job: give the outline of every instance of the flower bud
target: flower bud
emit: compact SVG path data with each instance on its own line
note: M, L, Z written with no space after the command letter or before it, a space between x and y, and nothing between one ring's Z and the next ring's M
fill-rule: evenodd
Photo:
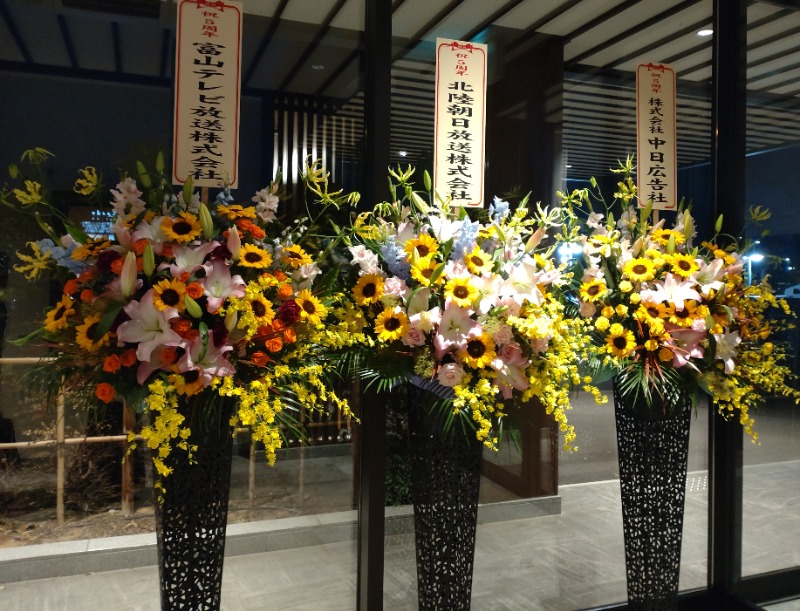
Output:
M136 254L132 251L128 251L120 276L120 290L123 296L127 298L132 294L136 285L137 275Z
M143 254L143 270L145 275L149 277L151 276L154 270L155 264L154 257L154 253L151 244L147 243L145 246Z
M186 312L191 316L198 319L202 317L203 312L198 303L194 299L187 295L184 295L184 303L186 308Z
M232 260L237 261L240 255L241 245L241 240L237 228L234 226L232 226L229 231L227 243L227 247L232 256Z
M199 220L203 231L204 239L210 240L214 234L214 227L213 220L207 206L201 202L199 209Z
M226 315L224 321L225 326L228 332L231 333L234 331L238 322L238 313L234 310L229 310Z

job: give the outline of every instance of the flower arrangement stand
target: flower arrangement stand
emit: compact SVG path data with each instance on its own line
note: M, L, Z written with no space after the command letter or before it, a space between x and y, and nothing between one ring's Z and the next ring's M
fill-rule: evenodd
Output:
M479 491L482 444L476 440L473 431L462 431L458 422L448 431L443 425L443 410L429 410L430 402L438 398L447 398L448 389L434 382L419 381L409 385L409 423L412 464L412 499L414 508L419 610L464 610L470 608Z
M667 409L665 414L630 401L620 395L615 384L614 391L625 551L628 600L630 609L663 610L676 609L679 578L691 410L691 399L677 396L676 403Z
M193 423L190 443L197 444L190 461L185 453L175 451L166 459L173 471L166 480L162 503L156 502L156 516L161 600L162 610L220 610L221 592L229 493L231 476L232 430L229 422L233 407L230 401L221 401L224 407L204 422L194 410L193 417L201 422Z

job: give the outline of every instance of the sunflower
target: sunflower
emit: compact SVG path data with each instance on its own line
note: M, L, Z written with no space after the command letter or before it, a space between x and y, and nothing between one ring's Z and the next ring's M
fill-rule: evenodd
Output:
M83 324L76 327L76 341L80 347L89 352L93 352L109 344L110 340L110 336L107 332L98 340L94 340L93 338L97 328L97 325L101 318L99 314L96 314L85 317Z
M298 268L304 265L312 264L312 258L305 252L301 246L297 245L291 245L283 249L281 255L281 260L293 268Z
M173 374L168 377L169 381L178 393L188 396L194 395L203 390L203 381L198 370L192 370L179 374Z
M691 327L694 321L700 318L705 318L704 313L707 313L707 308L703 306L699 306L695 300L685 300L683 310L677 310L673 305L667 306L667 313L669 322L685 328Z
M650 238L655 242L662 246L668 246L670 238L674 238L674 244L679 245L685 243L685 237L683 233L672 229L665 229L657 229L652 232Z
M481 275L483 272L492 270L492 257L478 246L476 246L473 251L465 255L464 260L470 272L477 275Z
M398 306L385 308L375 319L375 330L380 341L389 342L399 339L405 334L409 327L409 321L407 316Z
M607 291L607 286L603 280L593 279L588 282L583 283L580 288L580 295L582 300L586 302L599 302L605 295Z
M634 318L649 325L656 321L662 322L669 318L668 306L662 302L643 302L633 314Z
M377 303L383 295L384 283L384 278L377 274L366 274L361 276L352 290L353 296L358 305L365 306Z
M158 310L163 311L169 308L175 308L182 313L185 309L185 304L184 297L186 293L186 284L177 279L173 278L171 279L164 279L158 282L153 288L154 294L153 303Z
M249 301L250 309L254 317L256 325L262 326L271 324L274 319L275 314L271 304L262 294L258 294Z
M301 308L301 319L306 320L311 324L317 325L321 324L322 318L326 316L327 310L318 298L313 295L310 290L304 289L297 294L296 301L297 305Z
M187 211L179 212L177 218L166 217L162 219L161 228L165 236L171 241L183 244L188 243L200 236L202 228L196 215Z
M656 271L654 263L649 259L642 257L631 259L624 264L622 272L625 277L634 282L646 282L654 279Z
M478 291L470 282L470 277L453 277L446 283L444 294L445 298L450 299L460 307L467 308L471 307L479 295Z
M421 284L424 286L431 286L431 278L434 272L440 264L430 256L428 257L420 257L414 261L411 267L411 276Z
M467 341L465 348L458 353L465 364L469 366L477 369L485 367L496 357L495 348L495 344L491 336L483 332L480 336L472 337Z
M272 262L272 255L267 251L252 244L244 244L241 249L238 264L244 267L248 267L260 269L266 269Z
M636 345L635 338L632 332L626 329L619 323L612 324L606 337L606 350L611 354L619 358L623 358L627 356L632 352Z
M439 251L439 246L437 240L426 234L420 234L419 238L414 238L410 239L405 243L404 248L405 252L410 256L415 252L417 257L429 257Z
M700 270L699 266L693 257L687 254L676 253L672 255L664 255L664 259L670 264L672 273L683 278L688 278Z
M73 301L69 295L63 295L59 303L51 310L46 315L44 327L47 331L53 333L68 327L68 317L77 313L73 307Z

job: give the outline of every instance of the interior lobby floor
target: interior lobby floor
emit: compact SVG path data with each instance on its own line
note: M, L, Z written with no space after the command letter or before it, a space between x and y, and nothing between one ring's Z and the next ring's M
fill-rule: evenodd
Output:
M624 558L618 480L561 486L562 512L557 515L482 524L478 528L472 602L473 611L574 610L615 603L625 599ZM342 542L225 558L222 608L227 611L267 609L305 611L349 611L355 608L356 576L356 542ZM745 467L743 564L747 574L800 565L800 460ZM0 608L9 611L111 609L118 611L155 611L160 608L157 566L10 583L0 586ZM682 554L681 589L701 588L706 581L706 553L707 495L704 471L689 473ZM417 610L413 534L387 536L384 596L386 611ZM800 600L773 607L782 611L800 610Z

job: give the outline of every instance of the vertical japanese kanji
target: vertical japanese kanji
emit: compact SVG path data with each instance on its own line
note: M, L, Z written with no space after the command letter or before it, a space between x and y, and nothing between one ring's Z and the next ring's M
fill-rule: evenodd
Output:
M452 205L468 207L482 207L484 186L484 149L487 45L444 39L437 39L434 180L434 187L441 197L450 197Z
M676 84L675 72L670 66L648 63L637 66L637 176L639 203L642 207L652 200L654 210L672 210L677 208L676 112Z
M242 7L240 2L201 0L181 0L178 7L173 154L173 183L181 184L191 177L194 185L204 187L219 187L224 183L236 188L238 181L238 156Z

